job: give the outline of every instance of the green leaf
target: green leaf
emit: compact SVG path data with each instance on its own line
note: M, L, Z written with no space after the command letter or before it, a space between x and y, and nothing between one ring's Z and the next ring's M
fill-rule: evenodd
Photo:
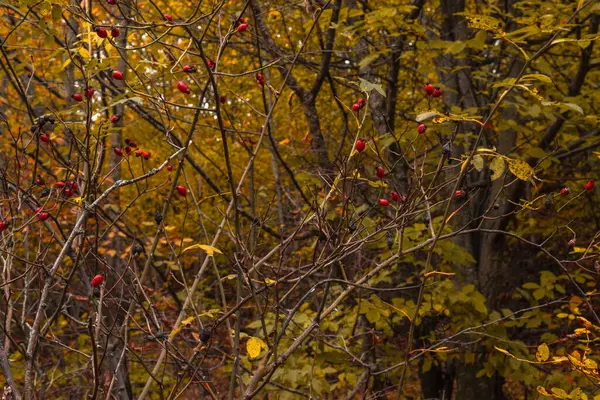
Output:
M385 92L380 84L377 84L371 83L366 80L362 78L359 78L359 84L361 89L367 92L369 92L373 90L377 91L378 93L385 97L386 96Z
M541 81L547 83L552 83L552 79L549 77L545 75L541 74L527 74L529 75L524 75L522 78L522 80L526 80L533 79Z

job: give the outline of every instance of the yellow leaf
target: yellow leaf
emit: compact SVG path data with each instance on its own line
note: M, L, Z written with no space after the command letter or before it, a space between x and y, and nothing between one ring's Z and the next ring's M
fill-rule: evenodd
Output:
M524 161L515 159L507 159L510 171L518 178L521 180L526 181L534 176L534 172L530 165Z
M539 344L536 354L536 359L541 362L542 362L546 361L549 357L550 353L548 346L544 343L540 345Z
M246 343L246 348L247 352L250 357L251 358L255 358L259 356L261 352L262 349L268 349L267 345L260 339L255 337L250 337Z
M195 318L196 317L192 316L184 320L179 327L175 328L169 335L171 337L173 337L179 333L182 329L184 327L190 324Z
M79 206L83 205L82 204L82 197L76 197L72 199L74 200L73 201Z
M291 140L288 138L285 139L279 142L280 145L287 145L291 143Z
M482 170L484 165L483 158L479 155L474 155L471 162L472 163L474 167L477 171L481 171Z
M201 249L207 253L207 255L212 256L216 253L219 254L223 254L220 250L215 247L209 245L195 244L184 249L182 252L183 253L189 250L197 249Z

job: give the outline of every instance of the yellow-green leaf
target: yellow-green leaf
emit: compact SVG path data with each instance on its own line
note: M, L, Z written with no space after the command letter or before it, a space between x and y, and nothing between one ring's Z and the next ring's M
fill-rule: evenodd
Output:
M506 166L505 167L505 162L502 158L498 157L494 157L490 164L490 169L492 172L492 174L490 178L492 181L497 179L504 173Z
M539 345L537 349L536 355L536 359L541 362L542 362L546 361L549 357L550 353L548 346L544 343L540 345Z
M518 178L521 180L526 181L533 177L534 172L530 165L524 161L516 159L507 159L510 171Z
M481 156L477 155L473 156L471 163L477 171L481 171L483 168L484 164L483 159Z

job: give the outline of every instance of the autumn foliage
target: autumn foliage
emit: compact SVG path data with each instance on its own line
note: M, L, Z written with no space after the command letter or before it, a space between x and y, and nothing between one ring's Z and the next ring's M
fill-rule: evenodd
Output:
M16 0L0 2L0 340L1 399L303 399L377 399L510 400L541 399L600 400L599 342L600 338L600 187L594 183L600 178L600 59L599 40L600 4L596 1L333 0L257 1Z

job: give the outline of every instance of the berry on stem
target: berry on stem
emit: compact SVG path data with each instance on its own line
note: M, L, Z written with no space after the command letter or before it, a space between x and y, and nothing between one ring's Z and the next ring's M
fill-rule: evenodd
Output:
M417 130L419 134L423 134L425 133L427 129L426 125L422 124L420 124L417 129Z
M425 87L424 89L427 95L430 96L433 94L435 89L434 88L429 82Z
M246 29L247 31L248 25L247 23L241 23L237 28L237 32L241 33L245 31Z
M216 64L212 59L208 59L207 63L208 67L212 70L216 65Z
M352 110L355 112L359 112L361 108L360 104L356 103L355 102L352 106Z
M437 98L441 96L442 94L442 90L439 88L435 88L435 90L433 92L432 96L435 98Z
M113 27L111 31L111 35L114 39L115 38L120 36L120 29L117 27Z
M187 94L191 93L190 92L190 89L186 83L182 81L178 81L177 85L177 89L181 92Z
M6 222L4 221L0 221L0 232L4 232L2 231L6 230L7 226L8 226Z
M118 156L122 157L123 155L121 148L117 147L114 148L114 153Z
M259 85L264 86L265 82L265 78L264 77L261 73L257 73L256 76L256 80Z
M221 95L220 97L219 95L219 101L221 104L225 104L227 100L227 97L225 95Z
M108 35L108 33L106 29L101 27L97 27L95 30L96 34L97 32L98 37L102 38L106 38Z
M460 190L456 190L454 195L457 199L461 199L461 198L465 197L466 194L465 190L459 189Z
M72 97L75 101L79 102L83 101L83 98L81 94L77 93L76 93L72 95Z
M55 186L58 188L64 188L66 186L65 182L59 181L57 182L56 182Z
M40 141L45 142L43 143L48 143L50 140L49 136L46 134L41 134L39 137Z
M191 73L196 72L196 68L190 65L184 65L183 70L183 71L187 73Z
M565 187L560 190L560 195L568 195L570 193L570 189L571 188Z
M364 151L366 146L364 139L360 139L356 141L355 148L359 153Z
M173 166L171 165L167 165L167 168L168 172L172 172L173 170Z
M595 184L594 180L590 180L590 182L589 180L585 186L585 190L588 191L593 189L595 185Z
M174 21L173 20L172 16L168 14L165 14L163 15L166 20L170 22Z
M94 91L95 91L93 87L88 87L85 92L85 96L89 99L91 99L93 97Z
M389 194L390 201L391 200L395 202L400 202L400 197L398 193L394 191Z
M112 72L112 75L113 79L118 80L123 80L123 73L117 70L116 70Z
M92 287L96 288L97 287L98 287L103 283L104 277L103 275L99 274L95 276L94 276L91 282Z
M118 0L107 0L107 3L110 5L116 5L117 1Z
M111 123L115 124L116 123L119 121L120 121L121 117L120 115L114 115L112 116L111 117Z
M378 166L377 168L376 166L376 175L379 179L383 179L383 178L385 175L385 171L383 167L382 166Z
M179 194L184 197L188 196L187 195L187 190L185 186L177 186L176 189Z
M389 205L389 201L386 199L383 198L379 199L379 205L384 206L384 207Z
M42 212L38 214L38 218L40 221L44 221L48 219L49 217L49 213L47 212Z

